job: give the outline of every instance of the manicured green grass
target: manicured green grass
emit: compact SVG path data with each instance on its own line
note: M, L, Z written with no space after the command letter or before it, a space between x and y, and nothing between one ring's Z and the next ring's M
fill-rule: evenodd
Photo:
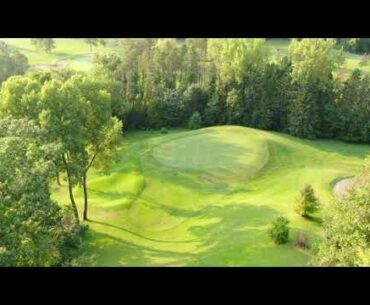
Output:
M131 132L124 135L118 154L118 160L113 166L111 175L106 176L94 170L89 174L88 184L90 195L90 229L87 236L84 251L96 256L96 264L102 266L161 266L297 266L306 265L310 258L310 250L301 250L295 247L294 240L300 230L307 230L313 240L320 234L319 218L334 199L332 192L332 182L339 177L351 176L357 173L370 146L350 144L329 140L312 141L299 139L282 134L235 126L219 126L192 131L182 130L170 130L169 134L163 135L159 131ZM294 212L294 203L299 191L307 183L312 184L322 204L321 210L313 221L303 219ZM277 246L270 240L267 231L272 221L281 214L290 219L292 229L290 243ZM68 204L67 186L58 187L53 184L53 197L61 203ZM82 192L77 187L75 191L80 208L82 203Z
M0 40L5 41L9 46L18 50L24 54L28 58L30 66L41 65L53 65L62 60L68 60L67 68L68 67L80 70L88 70L92 65L93 57L90 55L98 53L101 54L110 52L114 52L120 49L115 39L107 39L107 47L100 46L91 48L81 39L75 39L67 38L63 39L59 38L55 38L55 45L56 47L51 54L41 51L35 49L29 38L0 38Z

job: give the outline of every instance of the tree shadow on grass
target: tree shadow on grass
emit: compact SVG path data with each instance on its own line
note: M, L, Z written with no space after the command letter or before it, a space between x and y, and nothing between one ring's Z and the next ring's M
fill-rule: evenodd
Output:
M158 232L158 238L149 238L139 233L131 231L111 223L94 221L93 222L127 232L143 240L134 243L130 241L94 231L95 238L102 238L111 240L111 245L102 246L95 242L98 248L96 252L102 257L98 260L98 264L109 265L189 265L193 266L226 265L248 265L248 256L243 252L246 247L250 247L248 254L265 247L268 237L266 227L280 214L275 210L265 206L231 204L226 206L209 206L198 213L186 216L194 219L194 225L189 226L188 230L194 238L187 241L174 241L161 239ZM180 243L189 244L193 250L184 252L172 251L171 245ZM178 208L165 211L173 216L184 217L187 213ZM145 240L153 242L151 246L145 245ZM167 244L167 251L163 251L163 244Z
M297 144L318 150L323 152L330 153L335 153L344 157L351 157L364 158L368 154L369 148L368 144L351 143L338 140L324 139L316 139L312 140L304 139L297 138L289 135L275 132L269 132L272 134L279 137L279 138L268 139L273 144L282 144L281 140L285 139ZM291 145L283 144L287 147Z
M88 192L89 191L91 195L97 195L103 199L120 199L127 198L131 200L137 199L138 195L130 192L122 192L118 193L114 192L108 192L100 191L88 188Z
M220 219L220 221L201 226L194 226L189 229L201 242L198 247L199 253L195 258L197 265L207 264L209 260L226 264L231 261L241 265L246 264L248 259L241 250L248 245L251 249L261 247L264 242L268 239L267 228L270 224L279 214L276 210L266 206L233 204L225 207L209 207L206 213L198 217L201 219L211 218Z
M88 254L92 253L95 257L95 265L102 266L170 266L187 265L191 264L192 257L191 253L188 254L174 251L158 249L151 247L145 246L112 236L108 234L95 231L91 231L85 245L84 249Z
M141 198L143 204L148 206L149 207L153 208L157 208L172 216L184 218L196 217L197 216L204 213L206 208L204 208L197 210L190 210L177 208L173 206L166 205L157 203L157 202L146 200L143 198Z
M146 237L143 235L127 229L121 226L114 225L112 224L107 224L109 223L93 220L89 220L89 222L98 224L113 228L129 233L133 235L149 241L151 241L163 243L187 243L196 242L196 240L180 241L165 240L150 238L151 237Z
M323 219L317 216L308 215L305 217L303 217L307 220L315 223L319 225L322 225L323 221Z

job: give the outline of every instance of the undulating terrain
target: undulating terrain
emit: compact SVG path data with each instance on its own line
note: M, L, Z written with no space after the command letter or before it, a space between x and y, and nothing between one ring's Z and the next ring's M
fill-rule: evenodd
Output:
M177 266L296 266L306 265L310 258L310 251L296 248L293 241L298 232L307 231L313 241L319 232L319 221L333 197L333 183L340 178L356 174L369 150L369 145L351 144L330 140L303 140L282 134L235 126L219 126L192 131L182 130L172 130L167 134L162 134L158 131L124 133L116 161L109 176L92 170L88 178L88 187L90 191L90 226L84 251L95 256L97 265L114 266L172 265ZM298 192L306 183L312 184L321 202L321 209L311 221L298 216L293 209ZM267 230L272 221L280 214L290 219L292 228L291 242L284 245L275 245L268 235ZM53 186L54 198L62 203L70 204L65 181L63 187ZM82 205L82 191L76 188L77 202Z

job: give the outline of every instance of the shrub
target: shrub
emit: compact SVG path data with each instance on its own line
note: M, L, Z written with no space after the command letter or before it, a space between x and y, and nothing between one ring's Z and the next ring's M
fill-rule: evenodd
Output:
M200 128L202 124L202 120L200 115L197 111L193 113L189 120L188 124L188 128L191 129L196 129Z
M318 208L318 206L319 202L314 193L314 191L311 185L306 185L300 192L300 196L297 200L296 207L296 211L300 216L304 217L308 217L310 213L314 213Z
M167 134L168 132L167 128L163 127L162 127L160 131L162 135L163 134Z
M290 230L288 226L289 222L290 221L286 218L282 216L280 216L273 222L271 227L269 230L269 234L276 244L283 244L288 242L289 238L289 232Z
M303 249L310 248L309 239L307 232L306 232L302 231L304 232L299 232L296 239L295 245L298 247Z

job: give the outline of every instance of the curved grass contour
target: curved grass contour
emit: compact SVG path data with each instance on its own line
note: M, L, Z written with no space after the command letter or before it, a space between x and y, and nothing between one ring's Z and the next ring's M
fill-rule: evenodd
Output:
M113 166L109 177L93 170L88 176L88 186L90 193L90 225L84 251L96 256L96 264L102 266L297 266L306 265L310 258L310 251L298 249L294 244L295 237L300 230L308 231L313 241L320 233L319 219L327 211L327 207L333 199L332 181L338 177L355 175L369 150L369 146L349 144L337 141L327 140L312 141L299 139L282 134L235 126L219 126L192 131L180 130L171 130L169 134L163 135L158 132L132 132L124 136L118 154L118 161ZM307 183L312 184L322 204L321 212L311 222L300 217L294 212L294 203L301 187ZM290 218L291 231L290 242L285 245L275 246L266 232L270 224L279 214ZM68 203L67 187L53 186L55 199L62 203ZM77 187L75 193L81 208L82 192Z

